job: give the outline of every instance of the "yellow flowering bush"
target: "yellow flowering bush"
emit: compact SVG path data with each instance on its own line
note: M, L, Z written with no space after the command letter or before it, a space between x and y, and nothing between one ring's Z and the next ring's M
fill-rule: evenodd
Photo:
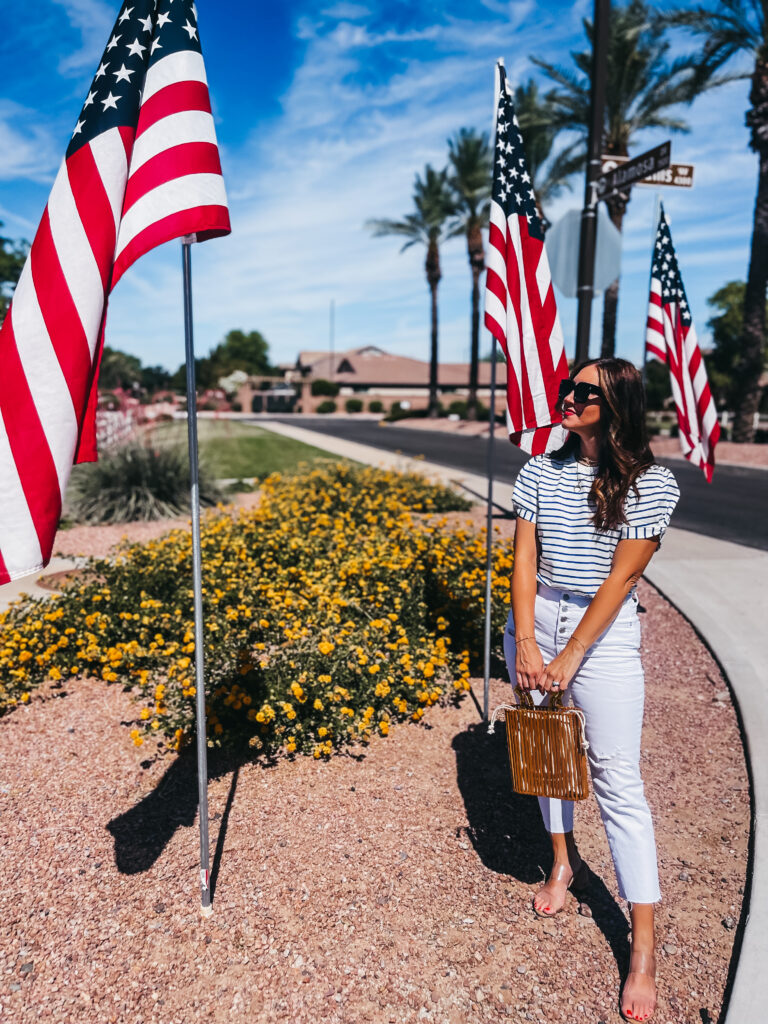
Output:
M396 720L420 720L428 706L462 693L481 649L485 579L485 536L421 515L465 507L464 499L419 477L339 464L303 472L286 479L275 473L264 482L260 506L248 511L219 510L204 517L202 531L205 679L209 742L217 745L246 743L265 751L306 752L318 759L351 742L386 734ZM88 675L135 687L142 706L130 735L138 746L151 734L176 750L191 738L194 728L195 688L190 533L180 528L151 543L126 545L113 560L91 560L83 582L73 582L55 598L21 600L0 615L0 710L28 700L30 690L44 682ZM496 542L493 581L494 633L501 639L512 559L511 543Z

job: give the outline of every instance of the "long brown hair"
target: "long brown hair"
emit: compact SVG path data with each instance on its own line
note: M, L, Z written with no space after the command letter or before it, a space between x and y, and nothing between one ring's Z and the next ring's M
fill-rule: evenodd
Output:
M597 472L588 496L596 505L592 523L599 529L614 529L627 521L623 505L631 488L638 495L637 478L656 461L649 447L646 426L645 393L641 375L637 368L627 360L615 358L601 358L584 361L573 368L571 376L575 377L584 367L593 366L597 368L604 399L601 404L600 434ZM551 455L553 459L560 461L579 451L579 436L572 432L563 446Z

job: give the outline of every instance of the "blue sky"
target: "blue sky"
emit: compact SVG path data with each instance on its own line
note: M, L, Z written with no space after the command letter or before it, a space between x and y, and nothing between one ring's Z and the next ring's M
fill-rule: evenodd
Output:
M330 300L336 300L336 349L375 343L393 352L428 358L429 303L420 248L400 254L396 238L373 239L363 225L370 217L398 217L410 211L414 175L428 163L444 166L447 138L461 125L490 129L494 59L503 56L513 84L534 73L529 54L567 65L570 50L583 48L582 16L591 13L591 3L536 3L531 0L330 0L328 5L290 0L230 0L225 4L198 0L199 21L231 209L233 234L193 248L196 351L203 355L231 328L258 329L267 337L273 361L292 361L300 349L327 348ZM119 5L117 0L37 0L33 22L8 3L0 8L0 61L4 70L0 110L0 215L6 235L31 239ZM706 342L707 297L725 282L746 276L757 169L744 123L749 83L740 80L701 98L682 112L692 128L690 134L673 136L672 161L696 164L694 189L661 190L699 336ZM179 243L172 243L142 258L118 284L110 303L106 343L173 369L184 359ZM625 222L617 353L638 362L642 357L654 200L652 189L635 189ZM439 297L441 360L466 361L469 353L469 273L464 243L460 238L445 245ZM574 351L576 302L557 295L568 355ZM582 201L582 183L575 180L573 190L547 208L552 221ZM598 350L602 300L593 304L592 354ZM637 152L664 140L658 131L640 140Z

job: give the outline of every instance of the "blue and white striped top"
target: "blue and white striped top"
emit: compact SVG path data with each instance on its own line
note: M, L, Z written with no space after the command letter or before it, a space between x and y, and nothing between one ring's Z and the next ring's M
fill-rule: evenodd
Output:
M673 474L665 467L653 464L638 479L639 499L632 488L623 506L628 522L614 529L600 530L591 522L595 509L588 496L597 468L580 462L572 455L562 461L555 461L548 455L539 455L530 459L520 472L514 486L513 502L516 515L535 524L540 547L537 579L547 585L593 596L609 574L615 549L620 539L662 537L679 498L679 489Z

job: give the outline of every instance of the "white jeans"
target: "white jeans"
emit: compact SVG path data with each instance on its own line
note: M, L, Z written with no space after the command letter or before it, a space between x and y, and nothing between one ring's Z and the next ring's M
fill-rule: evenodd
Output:
M620 896L633 903L653 903L661 899L653 826L639 769L640 746L644 701L644 676L639 652L640 634L636 595L629 595L611 625L587 651L580 667L565 691L564 703L572 703L585 712L588 756L593 785L615 867ZM564 648L590 602L590 597L538 584L535 602L535 637L546 665ZM538 798L547 832L569 832L573 830L574 801ZM512 686L516 686L514 624L511 610L504 638L505 655ZM546 698L534 690L531 695L537 705Z

